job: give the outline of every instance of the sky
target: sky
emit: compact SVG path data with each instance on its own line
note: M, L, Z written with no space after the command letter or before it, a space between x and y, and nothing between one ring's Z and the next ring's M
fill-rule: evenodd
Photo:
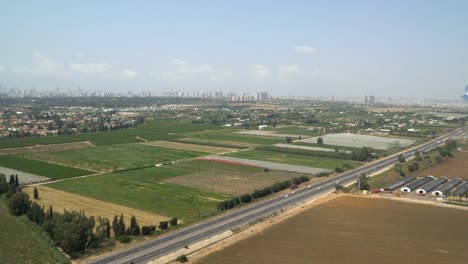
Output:
M107 91L160 91L164 90L246 92L265 91L278 96L355 96L374 95L384 97L408 97L450 99L460 99L468 82L468 1L393 0L383 1L282 1L278 0L196 1L110 1L18 1L0 0L0 83L3 87L69 90L79 87L84 90Z

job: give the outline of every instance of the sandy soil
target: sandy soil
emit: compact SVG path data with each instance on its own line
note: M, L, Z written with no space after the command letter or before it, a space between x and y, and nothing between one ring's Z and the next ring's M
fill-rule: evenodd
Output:
M38 188L40 200L34 200L41 205L45 206L46 210L51 205L53 206L54 210L60 212L66 209L70 211L74 210L76 211L80 211L84 210L85 214L89 216L92 215L95 217L99 216L108 218L111 222L115 215L125 214L124 215L125 220L128 225L132 215L136 217L140 226L147 225L155 225L159 224L159 221L167 220L168 218L160 215L111 203L98 200L75 194L58 190L44 186L35 186ZM34 187L27 187L22 190L30 195L32 200Z
M237 149L232 148L218 147L212 146L200 145L185 143L174 142L162 141L152 141L154 142L143 143L143 144L152 146L168 148L186 150L191 151L195 151L211 153L215 154L222 153L227 153L235 151L237 151Z
M466 222L468 211L409 203L403 203L375 196L363 197L352 197L344 195L332 195L311 208L307 206L299 210L300 214L289 213L269 221L253 227L218 244L189 257L192 262L207 264L216 263L240 264L245 263L405 263L466 263L468 259L468 243L466 236L468 229ZM267 228L275 223L275 228Z
M77 142L57 144L44 145L30 146L26 147L10 148L0 149L0 155L7 155L20 154L40 152L54 151L71 150L81 149L95 147L95 145L88 141L83 141L85 142Z

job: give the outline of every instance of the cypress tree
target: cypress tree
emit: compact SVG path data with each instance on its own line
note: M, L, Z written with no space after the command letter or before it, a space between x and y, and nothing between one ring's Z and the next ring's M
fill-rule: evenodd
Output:
M119 236L119 230L118 221L118 217L119 216L115 215L112 222L112 229L114 233L115 238L116 237Z
M141 232L140 228L136 220L136 218L135 216L131 216L131 218L129 234L135 236L139 236Z
M126 227L125 223L124 218L122 213L121 215L118 222L118 236L123 235L125 234L126 228Z
M18 188L19 187L19 183L18 176L16 173L15 180L15 187Z
M15 184L15 179L14 175L10 175L9 181L9 185L12 186Z
M33 193L33 195L34 199L38 199L39 197L38 190L35 186Z

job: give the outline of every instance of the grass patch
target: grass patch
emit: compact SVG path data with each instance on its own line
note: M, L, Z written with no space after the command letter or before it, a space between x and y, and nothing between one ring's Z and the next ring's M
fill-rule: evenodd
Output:
M216 210L216 206L218 202L229 198L230 196L209 191L161 182L163 180L189 172L189 169L180 168L170 168L163 167L159 168L150 168L126 172L109 174L49 184L47 186L109 202L129 207L143 210L170 217L177 217L187 223L194 222L201 219L203 215L215 214Z
M207 130L220 129L220 126L210 125L193 124L188 120L158 120L152 121L151 120L143 124L134 128L125 129L113 131L66 135L10 139L0 139L0 148L10 148L37 145L59 144L60 143L84 141L90 141L96 145L108 145L124 143L143 142L136 137L140 137L150 141L159 140L163 140L180 137L179 133L193 132Z
M75 177L79 176L92 174L92 172L85 170L52 164L46 162L33 160L21 157L13 156L0 156L0 166L18 170L30 173L47 177L53 179L59 179Z
M26 216L18 217L12 217L7 211L6 205L6 200L3 196L0 200L0 217L1 235L2 239L0 239L0 262L5 263L70 263L66 256L51 244L51 242L46 233L43 232L40 227L28 220Z
M97 171L109 171L122 170L145 167L174 160L192 158L203 155L206 153L157 147L134 143L132 144L120 144L86 149L32 154L32 157L43 160L51 161L63 164L82 167Z
M343 160L332 158L319 157L313 156L309 156L294 154L288 154L270 151L264 150L249 150L245 151L227 154L226 156L230 156L235 157L248 159L259 160L274 162L285 163L312 167L329 169L333 170L337 167L341 167L345 164L350 164L353 168L362 163L348 160Z

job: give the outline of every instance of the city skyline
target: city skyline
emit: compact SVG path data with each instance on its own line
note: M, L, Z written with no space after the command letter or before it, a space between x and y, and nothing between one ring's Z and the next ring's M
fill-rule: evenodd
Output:
M433 1L378 3L363 1L348 3L343 1L323 2L296 1L286 4L259 2L216 3L208 2L193 3L186 1L167 3L136 2L131 3L103 1L99 3L88 2L76 3L40 2L3 3L5 14L0 20L0 32L6 41L0 42L0 83L5 87L15 87L20 89L53 90L67 91L80 88L90 91L186 91L199 91L250 92L264 91L274 96L361 96L428 98L460 100L467 82L468 56L468 37L464 33L468 20L463 11L468 5L465 1L451 1L444 3Z

